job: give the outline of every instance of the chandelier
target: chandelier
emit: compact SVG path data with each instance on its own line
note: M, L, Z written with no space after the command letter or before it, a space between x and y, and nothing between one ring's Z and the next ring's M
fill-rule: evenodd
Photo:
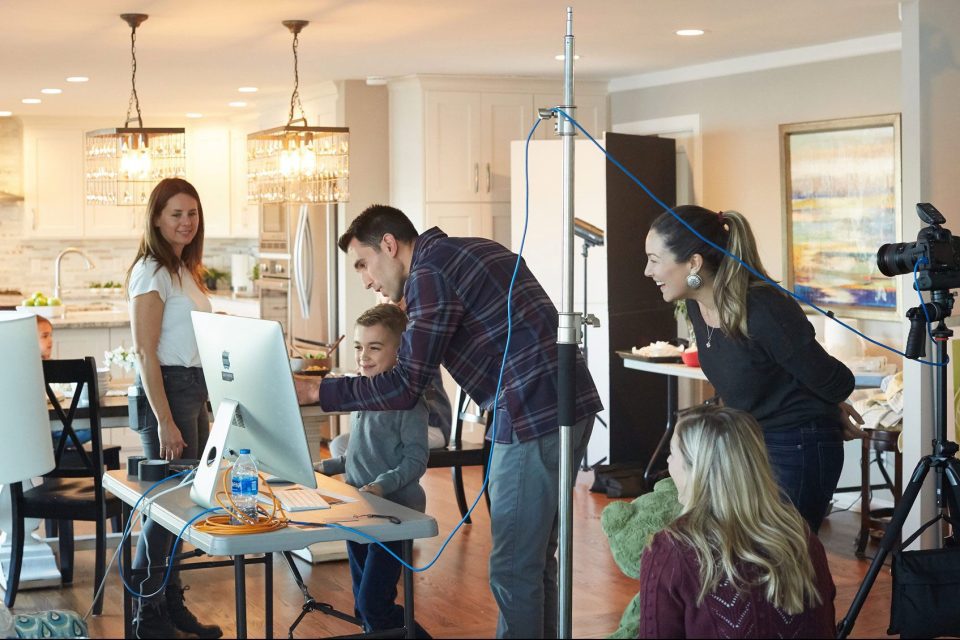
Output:
M349 143L349 128L308 126L299 95L298 54L298 34L310 22L302 20L289 20L281 22L293 35L294 85L287 125L248 134L248 199L256 203L286 202L297 203L328 203L347 202L349 194L348 189L349 167L348 161ZM293 118L299 108L300 118Z
M162 178L185 177L185 130L181 128L144 128L136 87L136 29L148 18L148 14L121 14L121 18L131 27L132 88L124 127L89 131L85 135L86 202L93 205L140 206L145 205L153 188ZM130 126L135 121L136 127Z

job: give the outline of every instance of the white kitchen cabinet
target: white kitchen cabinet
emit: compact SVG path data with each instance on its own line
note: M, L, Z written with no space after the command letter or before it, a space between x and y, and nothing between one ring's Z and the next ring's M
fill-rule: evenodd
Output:
M230 130L224 126L192 126L186 133L186 180L196 188L203 207L205 236L212 237L229 237L231 232L231 175Z
M80 237L84 230L84 213L83 132L79 127L61 126L24 127L24 196L25 216L24 235L32 237Z
M230 130L230 189L231 237L257 238L259 230L258 212L257 205L248 201L247 144L247 136L244 131Z
M450 237L479 237L492 239L509 248L511 241L510 203L428 203L425 210L426 218L430 222L426 229L436 225Z
M390 105L391 203L406 212L419 230L438 226L450 235L480 236L495 239L510 246L511 159L510 144L512 140L525 140L534 122L537 107L559 104L553 93L562 88L560 80L478 77L412 76L390 81ZM592 133L601 131L607 124L606 89L603 83L580 82L578 86L578 119ZM538 130L538 137L553 136L551 124L543 123Z

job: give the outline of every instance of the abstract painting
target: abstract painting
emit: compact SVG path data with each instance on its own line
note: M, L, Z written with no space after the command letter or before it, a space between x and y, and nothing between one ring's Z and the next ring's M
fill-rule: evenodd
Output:
M788 287L807 300L851 317L893 319L897 313L897 278L883 277L876 265L876 254L881 245L899 241L901 186L900 161L900 115L892 114L878 116L781 125L780 130Z

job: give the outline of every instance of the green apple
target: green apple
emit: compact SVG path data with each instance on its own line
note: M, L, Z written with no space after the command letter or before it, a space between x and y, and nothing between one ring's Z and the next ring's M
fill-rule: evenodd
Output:
M47 299L46 304L48 306L60 306L62 303L61 299L56 297L51 297Z
M33 298L23 299L22 306L28 307L35 306L35 302Z

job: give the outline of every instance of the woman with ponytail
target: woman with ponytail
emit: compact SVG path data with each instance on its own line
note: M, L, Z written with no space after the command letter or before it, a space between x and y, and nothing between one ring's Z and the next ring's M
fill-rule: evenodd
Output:
M761 428L748 413L724 407L703 406L686 413L678 423L670 445L669 470L677 489L683 512L671 525L655 535L641 558L640 587L641 615L638 638L758 638L769 637L833 638L835 634L835 589L823 546L790 503L782 499L767 459Z
M796 301L768 283L749 224L739 212L731 211L716 213L698 206L685 205L660 215L653 223L646 239L647 265L644 274L655 281L667 303L683 300L697 340L701 368L726 405L749 412L761 425L770 463L780 486L815 533L826 514L843 465L844 422L863 422L845 401L854 388L854 377L847 367L826 353L815 339L815 330ZM738 257L739 262L691 232L680 220L717 246Z

